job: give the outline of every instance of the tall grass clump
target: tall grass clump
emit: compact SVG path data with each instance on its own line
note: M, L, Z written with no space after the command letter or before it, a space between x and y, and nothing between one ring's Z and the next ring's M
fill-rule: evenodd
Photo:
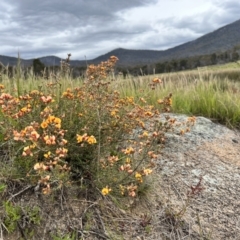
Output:
M121 96L127 96L131 95L139 98L141 95L145 95L145 99L151 104L158 108L158 104L165 95L170 92L173 94L173 100L172 111L176 113L182 113L190 115L204 116L232 128L240 128L240 100L239 96L240 90L240 81L230 79L223 74L223 70L219 71L190 71L174 73L162 74L159 76L163 83L155 86L151 86L151 77L147 76L134 77L130 77L127 79L116 83L120 90ZM151 87L154 91L150 91Z
M240 85L239 83L235 83L227 79L212 78L212 79L208 81L200 80L190 84L186 89L182 88L177 90L174 94L174 101L173 108L175 112L179 112L203 116L212 119L212 120L226 125L232 128L240 128L240 98L239 100Z
M95 194L135 197L143 190L148 176L152 173L158 153L156 145L164 141L164 133L173 127L173 121L159 122L159 110L149 103L141 96L141 92L136 96L120 96L120 92L112 87L108 77L113 71L117 58L112 56L109 60L98 65L90 65L87 70L85 81L78 86L64 89L62 80L69 80L65 71L61 78L45 81L37 81L38 89L24 89L24 82L20 82L17 76L17 84L11 92L7 92L4 85L0 84L1 126L1 138L4 150L8 155L6 163L11 169L11 177L36 185L45 194L50 194L53 189L76 183ZM162 111L169 111L172 104L172 94L157 101ZM150 89L156 88L162 81L155 77L151 82Z

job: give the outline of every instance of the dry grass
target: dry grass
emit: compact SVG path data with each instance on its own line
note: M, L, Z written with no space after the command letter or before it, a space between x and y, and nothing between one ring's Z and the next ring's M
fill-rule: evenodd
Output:
M162 84L156 87L151 91L149 90L149 86L152 76L129 77L128 79L118 80L117 83L114 83L114 87L118 88L123 96L127 96L132 95L140 98L141 95L145 95L148 102L157 107L157 101L162 98L167 93L171 92L173 95L173 102L172 111L178 113L184 113L190 115L203 116L233 128L240 128L240 100L239 96L240 90L240 70L239 69L210 70L206 69L158 75L158 76L163 82ZM234 75L235 80L231 80L231 74Z

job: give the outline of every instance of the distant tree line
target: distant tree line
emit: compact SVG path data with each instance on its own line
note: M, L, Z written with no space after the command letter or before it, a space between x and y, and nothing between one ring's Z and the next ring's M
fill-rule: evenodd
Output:
M228 63L229 62L234 62L240 60L240 45L227 51L214 53L208 55L204 55L192 57L178 59L174 59L160 62L141 65L131 66L117 66L115 70L117 73L121 73L125 77L129 74L136 76L143 75L147 75L157 73L166 73L197 68L211 65ZM34 78L43 77L47 79L51 76L60 72L61 68L60 66L53 66L47 67L38 59L34 59L32 66L28 67L22 68L22 75L27 77L31 74ZM78 78L84 76L86 71L87 66L75 66L70 69L70 73L73 78ZM5 67L0 64L0 77L2 74L6 74L10 77L13 77L16 72L16 66L11 66Z
M212 65L221 64L238 61L240 58L239 59L240 46L227 51L217 53L213 53L209 55L205 55L186 58L162 62L156 64L155 67L155 72L160 73L178 71L190 69L194 69L198 67L202 67Z
M209 55L204 55L192 57L178 59L174 59L167 61L163 61L155 64L151 64L125 67L119 67L116 69L122 73L124 77L128 74L137 75L146 75L156 73L166 73L184 70L193 69L206 66L218 64L222 64L230 62L234 62L240 60L240 46L237 46L232 49L227 51L215 53L213 53Z

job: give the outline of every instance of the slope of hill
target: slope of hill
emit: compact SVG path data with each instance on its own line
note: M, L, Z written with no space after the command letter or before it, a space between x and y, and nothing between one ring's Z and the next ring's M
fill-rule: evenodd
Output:
M12 57L0 55L0 63L1 63L5 66L9 65L10 66L16 66L18 61L18 58L14 57ZM31 65L33 60L31 59L27 60L21 59L20 58L22 65L26 66Z
M224 51L225 51L234 47L240 44L240 20L230 24L218 29L199 38L195 40L178 46L170 49L166 51L168 54L168 56L181 57L185 57L201 55L210 54L215 52Z
M236 46L240 46L240 20L239 20L220 28L197 39L169 49L163 51L147 50L130 50L121 48L117 49L93 59L88 61L88 63L98 63L107 60L110 56L114 55L119 58L119 65L125 66L130 65L146 64L153 63L175 59L197 56L221 52L231 49ZM53 56L47 56L45 57L39 58L46 66L59 65L61 60L60 58ZM17 58L5 56L0 56L0 62L6 65L17 65ZM71 66L86 66L86 61L82 60L71 60ZM26 60L22 59L22 64L26 66L31 65L33 59Z
M151 63L170 60L203 55L210 54L218 52L223 52L232 48L240 45L240 20L225 26L203 36L193 41L188 42L170 49L163 51L139 50L116 49L104 55L98 57L93 61L102 61L108 59L110 55L115 55L120 59L119 63L123 65L127 64L140 63Z

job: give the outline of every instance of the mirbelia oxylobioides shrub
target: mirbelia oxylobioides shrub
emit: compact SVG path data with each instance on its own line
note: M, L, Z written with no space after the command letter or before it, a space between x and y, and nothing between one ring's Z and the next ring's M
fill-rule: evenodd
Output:
M1 124L5 141L11 146L11 153L18 175L39 186L44 194L48 194L55 188L68 184L80 183L88 189L99 189L103 195L111 194L134 197L138 195L154 168L160 149L159 145L165 141L165 132L171 130L176 122L172 119L167 119L165 123L159 120L160 111L164 112L169 111L172 103L172 94L159 101L159 110L147 104L143 96L138 99L131 97L121 97L118 91L111 88L110 76L118 59L113 56L108 61L95 65L88 66L84 83L78 87L65 89L63 92L59 86L60 96L56 96L56 89L60 84L48 83L47 93L36 89L21 95L5 93L3 84L0 86ZM154 78L150 86L154 90L154 85L161 84L160 78ZM194 123L194 119L189 118L189 124Z

